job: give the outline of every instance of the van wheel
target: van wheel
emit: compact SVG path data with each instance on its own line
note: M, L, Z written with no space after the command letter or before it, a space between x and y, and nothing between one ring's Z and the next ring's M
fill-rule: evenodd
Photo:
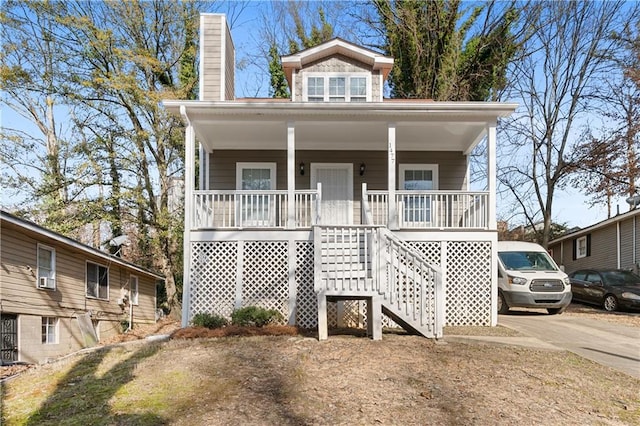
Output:
M502 292L498 292L498 298L497 302L498 308L498 313L501 314L505 314L509 312L509 307L505 300L503 295Z
M566 307L567 306L560 308L547 308L548 314L552 315L561 314L565 311Z

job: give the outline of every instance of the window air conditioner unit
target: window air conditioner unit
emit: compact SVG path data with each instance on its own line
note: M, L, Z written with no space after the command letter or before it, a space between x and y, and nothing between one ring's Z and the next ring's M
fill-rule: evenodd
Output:
M40 277L39 280L39 288L46 288L51 289L55 288L55 283L53 279L48 277Z

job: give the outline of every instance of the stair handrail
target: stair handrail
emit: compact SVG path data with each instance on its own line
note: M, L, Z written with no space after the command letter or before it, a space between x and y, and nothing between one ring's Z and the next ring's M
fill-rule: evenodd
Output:
M442 276L442 268L425 260L423 255L410 245L393 234L389 229L382 227L379 231L380 264L385 264L386 277L381 277L381 292L391 306L398 305L402 299L402 289L399 281L396 282L393 269L402 263L405 267L403 275L406 283L411 283L413 290L409 293L414 295L414 299L418 298L420 304L418 309L405 300L403 306L406 315L410 315L414 321L418 322L422 326L432 326L436 338L442 337L442 333L444 322L444 288ZM433 305L427 306L427 283L433 279ZM394 265L394 252L397 257L397 261ZM387 247L389 252L384 252ZM426 315L429 311L432 315Z
M410 257L415 267L420 271L426 271L433 274L434 284L434 316L433 321L434 333L436 338L442 337L442 331L444 323L444 290L442 276L442 268L425 260L422 254L409 244L398 237L385 226L378 227L377 246L378 253L374 255L379 259L374 263L378 265L377 278L380 293L393 305L394 300L391 287L393 278L387 268L392 267L392 259L384 254L385 240L390 244L389 253L397 252L399 256L401 251L403 256L406 260ZM366 182L362 184L362 219L364 224L373 225L373 216L368 199ZM425 295L425 280L420 280L418 291L421 295ZM413 280L406 275L407 280L413 281L415 287L415 271ZM409 261L404 263L409 266ZM422 309L427 308L423 305Z

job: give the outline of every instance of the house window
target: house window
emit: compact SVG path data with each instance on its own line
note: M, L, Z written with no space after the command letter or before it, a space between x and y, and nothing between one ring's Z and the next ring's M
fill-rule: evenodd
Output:
M54 317L42 317L42 344L58 344L58 319Z
M89 262L87 262L86 269L86 296L89 297L107 300L109 296L108 293L109 288L108 277L108 269L107 267Z
M130 302L134 305L138 305L138 277L134 275L130 276L130 295L129 293Z
M308 101L315 102L320 102L324 101L324 78L320 77L309 77L307 81L307 89Z
M37 251L38 251L37 262L37 288L55 290L56 286L55 281L55 251L53 248L38 244Z
M400 178L400 190L409 191L415 191L417 194L404 194L402 197L402 219L405 224L425 224L431 222L434 209L434 201L431 194L425 192L438 189L438 166L433 164L405 164L399 166Z
M266 191L275 190L276 184L276 163L237 163L236 188L242 191L248 191L239 193L237 197L237 212L239 216L237 222L239 226L271 226L275 224L276 205L276 199L275 195L263 193Z
M306 100L312 102L366 102L370 97L369 89L370 85L370 79L365 72L357 75L338 74L322 75L324 76L313 75L306 78Z
M329 80L329 102L344 102L346 98L346 77L330 77Z
M588 245L587 236L582 236L584 237L579 237L576 241L576 259L587 257L588 253Z
M365 77L351 77L350 82L350 102L365 102L367 99L367 86Z

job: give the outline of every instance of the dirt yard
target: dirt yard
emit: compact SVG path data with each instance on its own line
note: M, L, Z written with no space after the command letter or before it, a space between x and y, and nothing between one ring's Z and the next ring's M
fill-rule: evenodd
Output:
M58 363L34 368L5 383L3 391L3 424L105 424L142 425L173 424L177 425L244 424L248 425L417 424L482 425L585 424L624 425L640 424L640 381L566 352L483 344L443 343L401 333L385 333L382 341L374 342L356 332L333 334L323 343L310 336L291 335L279 328L281 336L260 336L186 339L177 338L165 343L130 342L124 345L111 346L92 354L72 357ZM640 315L612 315L577 305L564 315L593 316L640 327ZM449 334L489 334L512 335L513 331L502 328L465 328L447 328ZM167 323L148 329L152 334L172 332L178 325ZM191 330L179 332L185 337L195 333Z

